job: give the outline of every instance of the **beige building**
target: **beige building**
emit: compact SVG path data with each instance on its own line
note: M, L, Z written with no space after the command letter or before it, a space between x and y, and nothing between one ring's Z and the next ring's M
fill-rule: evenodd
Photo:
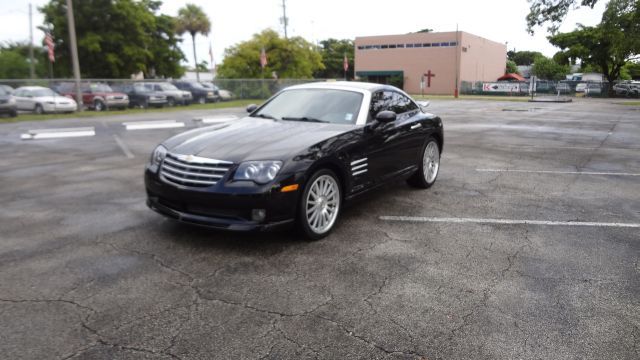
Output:
M408 94L421 94L421 81L424 81L424 94L454 94L457 79L459 89L460 82L495 81L504 74L506 65L506 45L479 37L469 33L461 32L417 33L398 35L359 37L355 38L355 73L357 78L367 81L387 83L402 87Z

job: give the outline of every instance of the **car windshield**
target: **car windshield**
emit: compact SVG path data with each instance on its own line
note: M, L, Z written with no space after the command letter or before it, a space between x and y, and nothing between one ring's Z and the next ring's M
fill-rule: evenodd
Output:
M135 91L142 92L146 92L151 91L151 89L146 87L144 84L137 83L133 85Z
M355 124L362 103L363 95L360 93L352 91L331 89L295 89L283 91L252 116L279 119L291 121L298 121L321 122L345 124Z
M113 92L111 88L108 85L104 84L91 84L90 87L91 91L94 92Z
M167 90L170 91L174 90L178 90L178 88L171 84L165 83L167 84L160 84L160 88L163 90Z
M33 91L33 96L36 97L59 96L60 95L50 89L39 89Z
M6 91L3 87L0 87L0 96L3 95L10 95L10 93Z
M191 83L191 85L193 88L203 89L207 90L207 88L205 88L202 84L195 82Z

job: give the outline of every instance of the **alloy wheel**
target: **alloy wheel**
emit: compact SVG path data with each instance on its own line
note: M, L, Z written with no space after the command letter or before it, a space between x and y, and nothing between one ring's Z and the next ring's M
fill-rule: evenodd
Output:
M317 234L322 234L328 232L333 226L337 218L340 207L340 189L336 179L329 175L321 175L313 181L307 194L305 205L305 215L307 223L312 231Z
M435 141L430 141L425 148L423 159L423 172L424 178L427 183L431 183L435 181L439 169L440 155L438 146Z

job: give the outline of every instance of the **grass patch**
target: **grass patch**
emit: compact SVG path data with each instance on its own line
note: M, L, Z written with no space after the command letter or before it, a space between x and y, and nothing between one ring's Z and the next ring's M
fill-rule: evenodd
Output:
M500 101L523 102L527 102L531 98L528 96L503 96L469 95L459 95L458 99L457 99L452 95L412 95L414 99L419 100L473 100L494 101Z
M640 106L640 101L628 101L624 102L617 102L616 104L628 106Z
M258 99L250 99L246 100L235 100L231 101L205 104L194 104L187 106L181 106L157 108L141 109L137 108L121 110L114 110L99 112L88 110L82 112L78 112L70 114L45 114L41 115L33 114L19 114L16 118L6 117L0 117L0 123L8 123L24 121L35 121L59 119L80 118L91 118L107 116L122 115L130 115L146 113L158 113L173 112L189 110L198 110L219 109L240 107L244 107L250 104L261 104L264 100Z

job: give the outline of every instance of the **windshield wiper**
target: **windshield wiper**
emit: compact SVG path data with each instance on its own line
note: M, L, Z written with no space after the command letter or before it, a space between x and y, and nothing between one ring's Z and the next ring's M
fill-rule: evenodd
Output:
M278 120L277 118L273 116L268 114L260 113L261 114L251 115L254 117L258 117L267 119Z
M315 118L309 117L283 117L282 120L299 121L315 122L322 123L327 123L330 121L327 121Z

